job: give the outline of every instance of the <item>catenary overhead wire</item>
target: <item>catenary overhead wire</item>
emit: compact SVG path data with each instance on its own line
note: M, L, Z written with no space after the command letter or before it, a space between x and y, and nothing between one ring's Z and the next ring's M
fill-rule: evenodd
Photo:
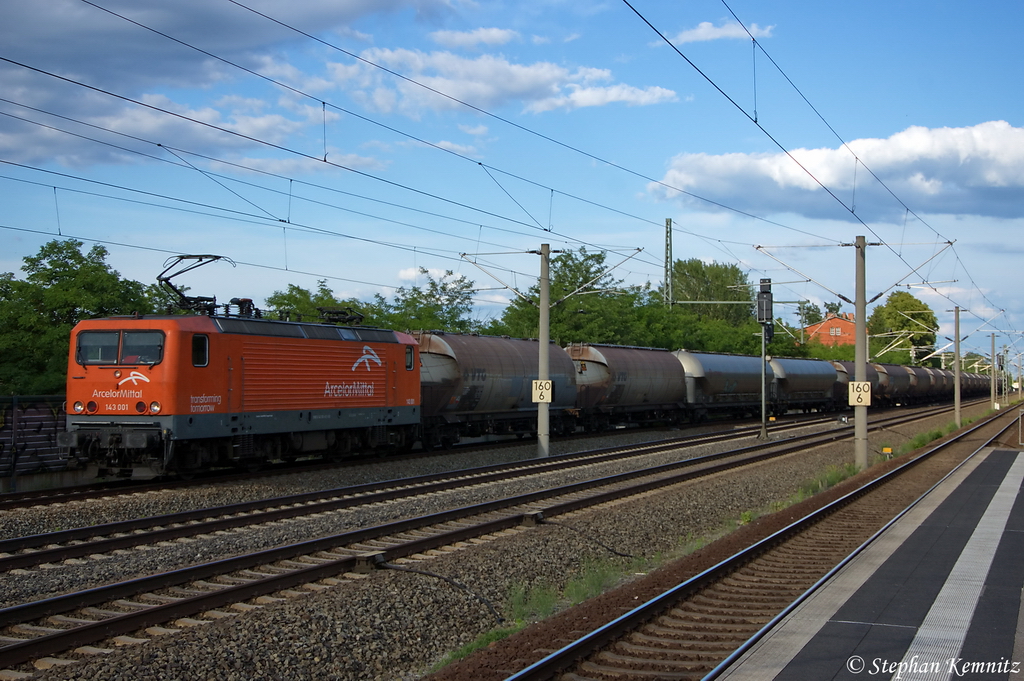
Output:
M102 7L88 0L81 0L85 3L107 13L117 17L132 24L160 35L165 38L173 41L184 46L197 51L205 55L218 60L233 67L237 68L258 77L262 79L289 90L295 93L308 98L313 99L321 103L324 110L327 105L325 101L318 99L293 87L281 82L240 65L207 51L173 37L165 33L158 30L152 28L141 23L124 16L113 11ZM438 149L439 150L446 151L450 153L465 159L466 160L473 160L467 158L462 155L457 153L450 149L433 144L427 141L408 134L404 132L383 124L343 108L332 105L332 107L337 109L343 112L379 126L410 138L418 141L424 144ZM645 176L637 175L649 181L655 182L673 190L686 194L693 196L695 198L711 203L720 207L727 210L737 210L728 206L712 201L703 198L678 189L666 184L663 182ZM740 211L736 211L742 214L747 215L755 219L762 220L769 223L785 229L790 229L797 232L806 234L810 236L817 236L807 232L801 230L789 227L780 223L776 223L772 221L765 220L764 218L750 214ZM537 228L547 231L551 231L549 229L547 230L538 222L536 220L518 201L515 202L519 205L530 217L534 219L534 222L537 222ZM520 126L498 116L493 116L496 118L527 131L532 132L522 126ZM685 232L702 239L707 240L708 238L703 235L698 234L690 232ZM587 154L590 157L603 162L608 164L608 162L595 156ZM486 166L484 163L479 163L480 167L484 168L485 172L490 166ZM507 190L498 183L502 190L506 192L509 196L511 198L515 201L514 197L508 194ZM572 197L572 195L567 194L563 192L558 192L567 196L580 200L579 197ZM587 201L587 202L607 209L609 207L602 206L591 201ZM497 181L489 171L488 174L497 184ZM467 106L472 106L455 99L448 97ZM578 152L580 151L576 149L567 145L563 145ZM654 263L647 260L643 260L648 263L656 265L659 263ZM520 223L518 224L523 224L524 226L528 226L533 227L533 225L528 225L528 223ZM497 172L504 172L499 169L495 168L493 169ZM415 81L406 78L408 80L417 84L422 85ZM326 153L322 161L327 162ZM517 177L509 173L504 173L513 177ZM241 7L245 7L239 3L235 3ZM528 180L524 180L524 178L518 178L518 179L530 182ZM549 189L553 192L556 190L546 187L544 187ZM291 27L287 27L293 30L298 30ZM426 86L422 86L428 89L432 89ZM272 20L277 21L270 18L271 17L265 17ZM326 143L326 132L325 134L325 145ZM537 184L539 183L531 182L533 184ZM246 9L250 9L252 12L251 8L244 8ZM615 164L609 164L610 165L615 166ZM577 238L573 240L579 241ZM255 13L260 14L259 11ZM302 33L301 30L297 32ZM475 109L477 107L470 107ZM653 221L647 221L653 223L654 225ZM340 47L335 49L341 49ZM573 237L567 237L571 239ZM344 50L340 50L344 52ZM405 78L404 76L401 78ZM593 246L592 244L589 245Z
M916 213L880 178L863 161L810 101L782 68L776 62L759 41L753 35L728 4L727 0L721 0L723 4L736 21L751 39L755 47L765 55L776 69L792 87L795 91L842 145L902 207L935 233L941 239L948 241L945 237Z
M0 61L117 99L214 130L242 139L330 166L432 199L452 204L472 211L536 229L534 225L473 206L390 180L338 163L322 159L304 152L197 119L95 86L5 57L0 56Z
M813 173L797 160L787 148L778 141L775 137L693 62L677 47L670 40L627 0L623 0L624 4L698 73L703 78L729 102L759 129L786 155L833 199L849 212L851 216L873 235L901 261L909 268L913 268L908 261L889 244L849 206L817 178ZM932 287L933 292L953 302L949 297ZM901 200L901 205L906 206Z
M849 206L821 181L806 167L762 125L693 62L638 10L627 0L623 0L624 4L698 73L703 78L754 125L823 190L845 209L851 216L874 236L884 246L909 268L913 266L889 244Z
M266 146L354 173L358 175L437 200L526 227L550 233L544 227L489 211L396 182L347 166L313 156L309 154L203 121L100 88L7 58L0 56L0 60L48 76L162 113ZM581 244L594 246L575 237L555 233L556 235ZM575 198L570 193L558 192L568 197ZM639 218L654 224L650 220Z
M106 8L88 0L80 0L84 3L121 19L139 27L157 34L165 38L190 49L197 51L209 57L250 74L278 86L288 90L298 95L320 102L325 111L328 104L325 100L319 99L294 87L229 60L179 39ZM413 140L437 150L442 151L460 158L464 160L477 163L482 168L486 170L491 167L485 164L473 161L474 160L449 148L432 143L427 140L420 138L398 129L334 104L329 104L332 108L357 118ZM552 230L546 229L517 201L500 184L491 174L491 179L514 201L519 205L522 210L534 220L537 226L517 221L513 221L525 226L534 227L543 231L551 232ZM326 146L325 147L325 154L323 159L316 159L327 162ZM576 198L571 195L563 192L558 192L571 198ZM499 169L493 168L496 172L504 172ZM325 130L324 137L326 145L326 128ZM580 243L587 243L576 239L575 240ZM256 11L249 8L245 7L251 11ZM785 227L783 224L778 226Z
M807 106L839 141L854 158L889 194L904 210L903 231L906 232L906 216L911 215L934 232L937 237L948 244L953 241L945 238L939 231L920 215L912 210L878 174L872 170L857 154L838 131L830 124L792 79L785 72L761 43L751 32L728 4L727 0L722 0L722 3L746 34L750 37L754 44L768 59L779 73L793 88L804 101ZM979 289L983 298L994 307L994 303ZM951 249L956 252L954 245Z
M700 236L701 235L693 235L695 236L702 239L708 239L708 238ZM245 6L240 4L242 3L237 3L237 2L233 4L237 4L241 6ZM717 240L709 239L709 241L719 241L721 240ZM510 124L515 125L517 125L510 122L509 122ZM781 226L785 227L785 225L778 225ZM692 232L686 232L689 233L694 233ZM533 131L528 131L528 130L526 131L531 132ZM613 164L608 164L611 165L615 165ZM88 4L92 4L94 3L90 3ZM501 117L497 117L495 118L499 118ZM758 216L754 216L752 217L756 217ZM360 57L355 57L358 58ZM592 157L595 158L597 157ZM354 54L353 56L355 56ZM519 127L521 127L520 125ZM727 206L726 208L728 208ZM396 75L397 77L397 74Z
M627 0L622 0L627 7L631 10L658 36L668 45L731 104L766 135L770 141L778 147L781 151L823 190L850 213L856 220L872 233L881 243L885 241L866 223L840 198L820 180L804 165L762 125L712 79L691 60L659 29L655 26Z
M785 229L819 238L823 237L752 214L684 190L625 167L543 134L476 106L366 59L235 0L228 0L239 7L357 60L475 111L571 151L671 190L717 207ZM437 145L339 106L325 102L321 99L226 59L98 5L88 0L80 0L85 3L203 54L325 105L421 143L472 162L479 163L449 148ZM499 172L504 172L491 166L485 166ZM540 230L545 228L538 223Z
M234 136L308 159L316 161L403 189L421 195L517 224L544 231L543 227L537 227L528 223L449 199L340 164L317 158L306 153L206 122L94 86L1 56L1 61L112 97L124 101ZM568 237L578 243L585 243L576 238Z
M0 163L66 178L157 198L183 203L194 207L194 209L183 209L149 202L145 202L65 187L59 187L63 191L108 199L152 206L166 209L197 213L208 216L239 221L266 226L281 227L281 221L257 214L205 204L200 202L163 195L72 175L55 171L35 168L1 159ZM455 253L459 251L447 251L443 249L409 246L344 233L304 224L292 222L285 224L292 229L337 237L410 252L431 252L437 257L454 261L460 259L442 254L447 253ZM7 180L48 187L52 185L19 178L0 176ZM199 212L199 208L219 211L230 215L219 215L215 213Z
M464 219L355 193L271 172L266 170L156 142L84 121L34 107L0 97L0 101L104 132L162 148L174 154L184 154L219 164L316 189L443 219L449 221L526 237L526 233ZM0 115L84 140L163 163L185 167L166 158L123 146L6 112L0 110ZM278 191L226 175L205 171L215 177L272 192ZM349 210L339 206L315 201L307 197L295 196L300 200L309 201L341 210ZM458 236L445 232L438 232L450 236ZM194 166L185 162L190 168Z

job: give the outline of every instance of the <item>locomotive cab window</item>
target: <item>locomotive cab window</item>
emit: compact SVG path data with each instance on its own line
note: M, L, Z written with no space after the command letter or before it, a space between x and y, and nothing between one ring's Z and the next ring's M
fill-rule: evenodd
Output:
M192 336L192 364L196 367L204 367L208 365L209 361L209 340L207 335L201 334L196 334Z
M164 340L164 334L160 331L123 331L122 338L121 364L146 364L150 365L159 363L162 359Z
M114 331L84 331L78 335L76 353L76 361L81 365L94 364L113 364L117 362L120 332Z
M76 347L76 361L83 365L112 365L116 364L145 365L157 364L162 361L164 342L164 333L160 331L83 331L78 335Z
M414 366L414 351L412 346L406 346L406 350L405 365L406 370L413 370Z

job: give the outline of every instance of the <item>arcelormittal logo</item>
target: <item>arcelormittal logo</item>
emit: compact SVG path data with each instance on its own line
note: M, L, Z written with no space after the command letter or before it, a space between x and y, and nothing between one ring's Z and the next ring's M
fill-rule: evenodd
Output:
M383 365L379 357L374 351L373 349L368 346L364 346L363 351L363 355L352 365L352 371L355 371L358 366L362 363L365 363L367 371L371 369L370 364L371 360L379 366Z

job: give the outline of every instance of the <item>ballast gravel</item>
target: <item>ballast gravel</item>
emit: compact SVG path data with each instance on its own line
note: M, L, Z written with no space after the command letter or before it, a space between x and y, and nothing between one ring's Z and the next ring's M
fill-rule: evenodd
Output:
M317 679L411 681L420 677L443 656L499 625L488 604L507 617L509 595L514 587L550 586L560 590L592 560L628 562L605 549L638 556L670 555L691 539L710 536L745 512L760 510L793 494L801 483L818 476L829 466L853 461L852 443L842 441L798 457L791 456L552 519L559 524L544 524L405 566L450 578L465 587L465 591L440 578L404 571L380 569L366 577L161 636L137 633L151 642L118 648L105 655L81 656L78 664L35 672L38 679ZM0 607L100 584L380 523L525 491L518 482L475 487L356 511L332 512L267 526L106 556L83 565L65 565L5 575L0 586ZM379 465L334 473L298 474L232 485L200 485L190 490L137 495L124 499L0 514L0 536L6 537L236 502L494 463L485 453ZM950 422L951 412L922 425L900 427L870 435L871 448L898 447L915 434ZM536 450L533 444L500 453L507 460L531 458ZM644 439L640 433L622 433L587 448L621 444L623 439ZM567 484L571 473L546 477L542 485ZM719 445L696 446L687 456L703 455ZM966 417L982 413L984 406L965 408ZM554 442L554 454L566 443ZM600 474L615 473L614 464Z

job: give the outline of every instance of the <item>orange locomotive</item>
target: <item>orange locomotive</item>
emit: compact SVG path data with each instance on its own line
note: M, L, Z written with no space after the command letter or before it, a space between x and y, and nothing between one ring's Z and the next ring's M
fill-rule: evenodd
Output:
M67 385L67 429L57 440L69 453L119 470L145 465L157 472L185 473L220 465L247 465L314 452L342 456L351 451L382 446L410 448L419 434L420 400L418 344L411 336L383 329L265 320L253 316L204 315L119 317L82 321L72 332Z

